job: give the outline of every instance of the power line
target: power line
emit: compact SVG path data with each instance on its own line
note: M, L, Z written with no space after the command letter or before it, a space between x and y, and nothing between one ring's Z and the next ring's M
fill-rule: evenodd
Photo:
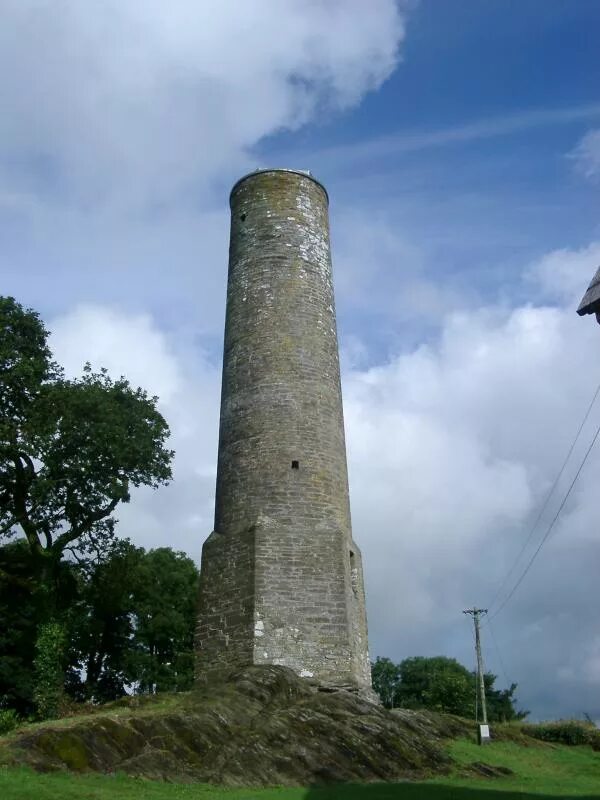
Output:
M474 688L474 699L475 721L478 722L479 710L479 685L477 677L478 673L478 667L477 656L475 656L475 666L473 672L474 677L475 675ZM476 650L476 638L474 628L471 627L470 623L468 623L470 628L473 639L473 644Z
M529 532L528 536L512 566L497 590L489 606L493 608L504 587L507 583L528 546L554 492L564 471L597 398L600 393L600 383L599 383L588 406L586 411L560 469L549 491L546 496L535 521Z
M538 554L547 540L577 480L600 433L600 424L596 430L591 442L579 467L556 513L545 534L537 548L533 554L521 576L511 591L501 604L494 614L489 618L492 620L496 618L512 597L524 579Z
M490 633L495 651L505 680L508 688L512 685L512 681L510 681L505 667L504 661L501 654L493 629L491 625L491 620L489 617L486 621L486 626Z

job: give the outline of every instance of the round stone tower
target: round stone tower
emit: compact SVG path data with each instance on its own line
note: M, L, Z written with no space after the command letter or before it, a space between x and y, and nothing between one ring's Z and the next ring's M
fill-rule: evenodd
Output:
M282 664L321 683L371 689L360 551L352 541L338 351L330 253L327 190L307 172L275 169L254 171L237 182L231 193L231 227L214 533L206 540L202 554L199 621L197 632L198 675L201 679L224 668L255 664Z

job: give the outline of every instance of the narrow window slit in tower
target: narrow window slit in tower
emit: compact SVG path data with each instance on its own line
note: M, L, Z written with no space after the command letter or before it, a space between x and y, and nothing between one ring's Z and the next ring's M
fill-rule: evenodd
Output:
M292 461L291 465L292 469L298 470L299 468L299 461L297 460L292 460Z
M240 215L240 219L243 223L244 222L246 218L246 214L245 213Z
M358 598L358 568L357 566L354 552L350 550L350 571L351 585L354 596Z

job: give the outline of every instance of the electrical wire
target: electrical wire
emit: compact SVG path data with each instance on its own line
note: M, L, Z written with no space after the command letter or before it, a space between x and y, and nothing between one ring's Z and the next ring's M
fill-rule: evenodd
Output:
M475 677L474 685L475 687L474 707L475 711L475 722L478 723L479 711L478 683L477 679L478 671L477 659L475 659L475 668L473 673ZM469 618L465 616L465 620L468 621L469 626L473 639L473 647L476 651L476 637L475 633L474 628L470 623Z
M510 681L508 676L502 656L499 648L497 642L493 629L490 623L489 617L484 623L488 629L490 633L496 654L505 680L508 688L512 685L512 681Z
M516 584L497 610L489 619L494 620L510 600L526 576L540 551L550 535L559 516L582 470L593 447L600 433L600 424L596 430L591 442L567 491L554 517L542 539Z
M527 548L532 538L554 492L564 471L597 398L600 393L600 383L599 383L588 406L586 411L560 469L549 491L546 496L535 521L529 532L527 538L509 571L500 585L488 607L491 610L518 564L523 554Z

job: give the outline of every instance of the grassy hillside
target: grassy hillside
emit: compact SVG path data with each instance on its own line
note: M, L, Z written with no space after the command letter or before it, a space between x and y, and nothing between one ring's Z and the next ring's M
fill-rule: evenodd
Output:
M476 791L501 789L509 793L507 797L545 796L552 797L582 796L600 798L600 753L594 752L590 746L570 746L551 744L543 746L531 745L524 741L496 741L482 747L472 740L459 739L447 743L448 751L455 761L450 782L452 786ZM485 777L485 768L481 767L481 775L475 765L482 762L486 765L503 767L512 771L512 775L496 777ZM464 792L465 799L472 795L468 792ZM448 779L438 779L444 783L448 784ZM494 794L494 800L503 796ZM457 793L456 798L464 796Z

